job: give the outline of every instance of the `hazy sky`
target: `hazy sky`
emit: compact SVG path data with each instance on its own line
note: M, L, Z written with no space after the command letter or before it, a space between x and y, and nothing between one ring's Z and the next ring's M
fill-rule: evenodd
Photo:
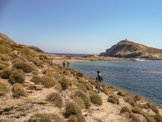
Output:
M47 52L72 53L99 53L104 51L119 41L126 38L129 40L144 44L150 46L158 48L162 48L162 0L0 0L0 32L6 34L14 40L15 42L27 45L34 45L39 47Z

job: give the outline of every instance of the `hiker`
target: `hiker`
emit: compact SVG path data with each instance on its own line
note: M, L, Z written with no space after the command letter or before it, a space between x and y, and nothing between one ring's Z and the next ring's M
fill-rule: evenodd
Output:
M67 68L69 68L70 63L71 62L67 61Z
M65 59L62 64L63 64L63 68L65 68L66 63Z
M103 76L102 78L101 74L100 70L97 70L97 74L96 78L97 86L98 93L100 93L101 89L101 83L103 79Z

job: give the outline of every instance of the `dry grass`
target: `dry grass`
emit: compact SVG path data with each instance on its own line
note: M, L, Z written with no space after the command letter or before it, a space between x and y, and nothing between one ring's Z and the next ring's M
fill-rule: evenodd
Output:
M12 84L17 83L23 83L25 80L25 73L20 69L15 69L11 74L9 78L9 82Z

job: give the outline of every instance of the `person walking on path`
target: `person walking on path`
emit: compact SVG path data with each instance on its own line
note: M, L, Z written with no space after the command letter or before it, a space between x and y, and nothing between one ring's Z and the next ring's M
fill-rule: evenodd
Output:
M98 93L102 92L101 91L101 83L103 79L103 76L102 78L100 70L97 70L97 74L96 78L97 86Z
M71 62L67 61L67 68L69 68L70 63Z
M63 64L63 68L65 68L66 63L65 59L62 64Z

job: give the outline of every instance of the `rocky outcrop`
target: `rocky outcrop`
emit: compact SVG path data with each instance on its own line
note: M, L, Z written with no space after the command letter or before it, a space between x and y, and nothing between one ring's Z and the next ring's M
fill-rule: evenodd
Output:
M100 54L100 56L112 57L116 57L131 58L144 58L149 59L162 60L162 50L160 49L158 49L150 47L140 44L129 41L126 39L127 40L123 40L118 43L110 48L111 49L107 49L106 52Z
M13 40L8 37L7 35L0 33L0 41L6 41L12 44L16 44Z

